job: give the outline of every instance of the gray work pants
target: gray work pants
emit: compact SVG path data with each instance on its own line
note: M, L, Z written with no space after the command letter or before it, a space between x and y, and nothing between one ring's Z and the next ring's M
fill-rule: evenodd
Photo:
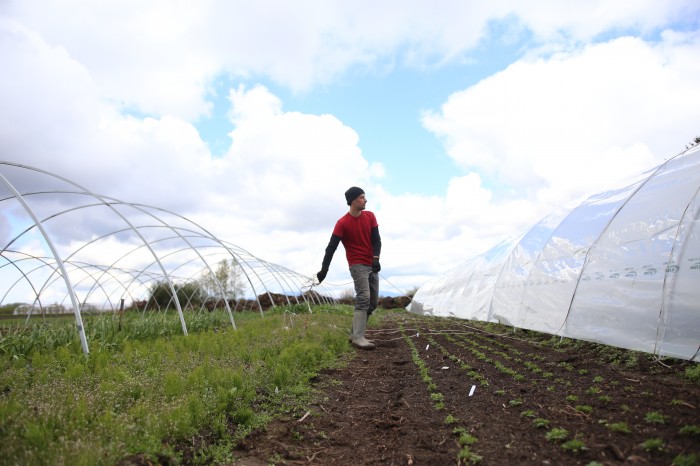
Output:
M368 318L376 308L378 303L378 295L379 279L378 274L372 272L371 266L359 264L350 267L351 276L354 282L355 294L356 292L354 312L359 312L366 313Z

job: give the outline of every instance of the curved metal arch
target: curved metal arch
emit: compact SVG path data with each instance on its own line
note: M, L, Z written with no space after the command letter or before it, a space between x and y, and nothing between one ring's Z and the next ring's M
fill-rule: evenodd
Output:
M151 206L147 206L147 207L162 211L170 214L196 226L207 234L210 238L219 243L224 247L230 251L230 248L225 245L223 241L219 240L217 237L210 233L207 229L193 221L181 215L171 211L162 208ZM264 315L262 307L256 297L256 301L261 315ZM254 291L255 288L249 276L246 273L246 277L249 282ZM247 251L237 246L238 249L245 252L252 257L256 257ZM272 303L272 296L265 286L265 290ZM260 278L255 270L251 266L251 269L258 279ZM232 258L237 259L235 254L231 253ZM257 298L257 292L253 291L256 295ZM260 280L263 284L265 283L261 280Z
M285 267L280 265L274 264L274 268L283 270L288 273L280 275L283 277L291 277L300 280L295 284L299 287L297 289L304 302L308 304L307 295L303 291L303 287L302 283L309 283L310 281L309 277L303 275L293 271ZM323 302L314 300L314 295L311 295L311 300L313 304L320 304Z
M139 230L135 228L131 222L109 203L104 204L109 208L129 226L133 229L134 233L144 242L158 264L173 293L175 293L174 287L165 268L153 250L142 235ZM103 202L103 198L99 195L70 180L55 174L43 170L22 165L21 164L7 163L7 164L35 171L56 178L80 189L87 193L91 194L95 198ZM180 319L183 332L187 336L187 328L179 301L175 302ZM77 302L74 302L74 311L79 315L80 313ZM86 354L88 353L87 342L84 343L83 350ZM82 319L79 327L82 332ZM60 257L56 256L57 261L61 261ZM84 339L84 331L80 340ZM53 249L53 243L50 243L50 247ZM46 235L46 240L49 241L48 235ZM70 293L74 296L72 288ZM53 254L58 254L55 250ZM60 267L63 269L62 262Z
M161 225L142 225L137 228L165 228L175 232L177 236L162 238L156 241L163 241L179 238L183 240L188 244L189 248L184 248L178 251L191 250L199 255L198 250L187 241L178 231L150 213L145 212L141 209L136 209L153 218L155 218L163 224ZM70 258L84 248L102 239L122 232L133 231L133 228L125 228L108 233L100 237L88 242L72 253L68 258ZM105 203L94 203L78 206L64 210L48 217L44 220L55 218L66 213L91 207L104 207ZM104 196L118 202L111 202L112 205L120 205L131 206L131 204L120 201L114 198ZM60 191L65 194L86 195L91 194L73 191ZM230 308L225 302L233 328L236 328ZM211 273L211 269L206 261L202 260ZM213 239L206 236L199 235L195 237ZM30 227L21 234L23 234L31 230L34 227ZM34 192L31 194L40 194L44 192ZM101 283L98 277L96 284ZM126 254L131 254L135 249ZM125 255L119 259L126 257ZM139 248L144 246L142 244ZM153 264L153 261L149 266ZM16 237L13 242L17 239ZM107 270L106 268L103 273Z
M117 270L123 273L127 273L125 271L98 265L85 263L80 261L66 261L71 265L79 267L81 271L85 272L86 269L95 268L103 272L100 277L107 275L111 279L115 280L120 286L116 287L122 290L122 297L124 292L127 292L133 301L133 297L129 291L130 290L125 290L123 284L119 278L114 275L113 270ZM97 279L90 273L87 273L85 277L79 282L75 282L75 286L79 286L82 281L91 278L94 282L89 291L86 293L82 303L85 306L96 285L102 290L109 305L110 310L114 311L115 307L110 296L112 293L108 293L104 286L105 282L103 280Z
M207 270L213 275L211 255L225 255L240 265L241 271L254 295L260 314L264 317L258 287L272 300L271 291L274 287L282 290L288 304L301 302L293 290L303 282L302 275L263 260L237 245L222 241L199 224L184 216L166 209L139 203L130 203L97 193L54 173L20 164L0 161L0 166L12 167L39 174L66 184L58 189L45 190L37 189L19 194L19 190L11 196L0 198L0 202L17 198L18 193L23 199L33 196L61 194L74 197L68 205L38 221L36 214L32 224L10 240L0 252L7 261L9 265L22 275L0 301L4 301L11 291L22 281L27 281L40 307L42 293L63 277L70 278L72 282L67 295L72 298L73 311L80 316L81 304L77 298L77 292L84 293L84 305L101 289L103 306L114 309L114 295L134 297L133 292L136 284L141 288L148 287L148 282L163 279L167 282L175 302L183 329L183 333L187 334L181 304L174 289L178 269L197 263L203 264L192 276ZM3 252L34 229L40 233L48 247L48 232L42 228L43 224L59 217L94 207L105 208L119 219L126 227L113 230L97 238L91 238L66 257L59 257L57 249L52 249L53 260L36 258L27 253L25 260L39 260L43 263L28 273ZM91 264L78 258L81 252L107 238L114 237L125 231L137 236L138 244L108 265ZM154 259L140 268L117 267L119 263L136 254L144 246ZM162 249L157 251L158 243L178 240L186 246L164 254ZM41 287L37 287L31 275L32 271L45 269L50 273ZM185 262L173 268L173 263L165 265L167 258L184 252L191 253ZM146 231L151 228L168 231L172 233L159 238L148 237ZM137 224L136 219L155 218L155 224L145 225ZM228 301L224 299L234 329L235 323ZM319 296L307 296L299 290L303 301L314 300ZM201 252L205 248L218 248L209 255ZM80 196L95 200L81 204ZM159 267L160 273L149 270L155 266ZM185 222L178 225L172 223L175 219ZM89 350L85 344L83 350L87 355ZM78 328L83 330L82 317ZM223 284L217 283L223 293ZM130 212L139 214L134 218ZM168 218L161 212L173 217Z
M254 274L255 272L249 264L239 256L229 251L229 254L240 263L242 259L248 266ZM258 293L255 290L255 286L245 270L246 269L242 269L254 293ZM173 254L181 252L185 250L189 250L191 248L183 248L172 251L162 257L165 258ZM153 241L153 243L175 239L175 237L165 237ZM122 259L136 250L143 246L139 246L128 253L120 257L118 260ZM154 262L150 262L144 269L145 270L149 268ZM262 308L258 300L257 304L262 315ZM263 281L260 281L264 288L266 288ZM209 239L209 237L203 237ZM266 289L265 291L269 293ZM160 228L160 226L157 227ZM235 329L235 323L234 326Z
M205 266L213 275L213 271L209 265L200 254L197 248L192 245L187 239L188 235L184 236L174 227L168 226L161 219L157 219L164 225L142 225L137 228L143 229L150 228L165 228L176 233L177 236L171 236L149 241L149 245L160 241L168 241L174 239L181 239L189 246L176 251L181 252L187 250L191 250L198 256ZM97 241L121 232L127 231L130 229L124 229L106 234L101 237L87 243L73 253L72 255L77 254L80 250ZM227 302L225 303L233 328L236 329L236 327L231 310ZM128 253L122 256L116 261L113 264L126 257L142 246L139 246ZM210 239L212 238L204 236L199 235L191 237ZM217 282L223 291L223 285ZM120 205L125 205L129 206L130 204L124 203ZM146 213L147 215L152 216L152 214ZM163 258L168 256L162 256Z
M4 301L5 299L12 290L16 284L22 281L22 277L28 283L34 293L35 297L35 302L38 298L39 294L34 285L33 281L29 279L27 275L17 264L18 261L14 260L15 261L8 260L7 264L0 265L0 269L4 268L6 265L10 265L14 267L21 275L7 290L0 301L0 306ZM11 250L11 252L27 256L27 258L20 260L31 260L29 259L39 260L40 262L44 262L42 258L24 253L20 251ZM43 307L39 299L39 305L43 313ZM3 255L5 254L0 254L2 258L9 259ZM48 265L47 263L44 264Z
M54 282L60 279L60 276L56 276L55 271L51 264L42 260L45 264L37 267L30 272L32 272L47 267L51 267L53 271L38 293L36 297L38 299L42 292L44 290L51 286ZM69 262L71 261L65 263L74 267L74 270L80 270L84 272L85 267L94 267L97 267L87 263L84 267L80 265L76 265L76 262ZM80 281L74 282L74 286L78 286L82 281L90 278L94 280L94 278L91 274L87 273ZM111 304L108 293L102 288L110 304L112 309L115 307ZM65 295L61 302L61 306L65 302L66 296ZM31 317L31 311L27 317ZM97 284L101 287L103 285ZM84 300L83 304L85 304Z
M153 218L162 223L162 226L171 230L183 241L189 246L191 250L195 252L200 258L211 274L214 275L213 271L207 262L202 257L197 248L193 247L191 243L186 238L181 235L177 229L169 225L158 217L142 208L138 205L129 203L124 203L116 198L104 197L115 201L119 201L120 204L129 206ZM235 330L236 327L230 307L227 302L225 302L226 308L232 325ZM223 290L223 285L217 281L222 292ZM178 297L174 298L178 301Z
M55 258L63 275L64 280L73 305L76 322L78 329L81 345L84 354L89 354L89 349L83 326L81 314L78 305L77 297L76 297L69 277L61 260L57 250L51 239L36 215L19 193L4 175L0 172L0 180L15 194L16 198L20 203L27 213L34 221Z

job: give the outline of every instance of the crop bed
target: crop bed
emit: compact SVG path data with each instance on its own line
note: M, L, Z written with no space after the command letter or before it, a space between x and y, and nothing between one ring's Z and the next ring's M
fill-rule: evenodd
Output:
M314 380L318 395L305 413L295 412L253 433L237 446L235 464L248 465L279 464L369 465L474 464L663 464L700 465L700 388L696 364L670 359L659 361L649 355L490 324L451 319L428 318L401 312L387 313L367 331L378 347L374 351L356 351L343 368L325 370Z

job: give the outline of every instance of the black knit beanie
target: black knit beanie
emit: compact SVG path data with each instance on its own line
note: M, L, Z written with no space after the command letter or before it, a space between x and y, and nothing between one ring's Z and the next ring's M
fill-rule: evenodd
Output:
M348 207L352 202L354 200L361 195L366 193L360 188L354 186L350 188L345 192L345 196L347 203Z

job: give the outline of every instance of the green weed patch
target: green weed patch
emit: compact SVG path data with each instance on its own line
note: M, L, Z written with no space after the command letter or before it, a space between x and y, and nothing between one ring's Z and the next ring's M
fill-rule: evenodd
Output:
M109 316L91 318L85 322L91 344L91 355L83 355L74 329L69 323L5 329L0 345L0 457L17 464L112 464L129 455L142 455L178 463L183 449L174 447L197 438L206 439L193 461L201 465L225 461L235 442L282 410L299 409L310 392L309 381L321 369L336 364L340 355L349 350L347 339L347 312L326 310L290 316L288 311L277 309L267 313L264 318L255 313L236 315L237 330L233 329L225 311L187 316L189 335L184 337L176 313L132 316L119 321Z

